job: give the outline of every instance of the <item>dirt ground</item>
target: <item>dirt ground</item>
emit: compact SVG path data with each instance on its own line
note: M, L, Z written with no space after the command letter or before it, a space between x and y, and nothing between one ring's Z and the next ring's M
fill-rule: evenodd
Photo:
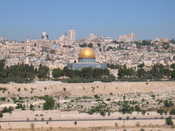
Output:
M147 93L151 92L156 93L170 92L175 91L175 81L157 82L148 82L150 83L142 82L117 82L103 83L99 82L89 83L63 83L55 81L44 81L42 82L37 82L26 84L18 84L14 83L6 84L0 84L0 88L5 88L8 90L5 92L0 92L0 96L16 96L18 95L22 97L38 96L49 95L61 95L63 94L71 96L92 96L95 94L108 94L112 93L115 94L134 93ZM21 88L20 91L17 89Z
M22 129L24 128L18 129L1 129L1 131L174 131L175 129L175 128L167 127L152 128L146 127L138 127L140 128L136 127L138 128L134 127L132 127L126 128L128 127L122 128L116 128L106 127L90 128L55 128L49 127L51 128L42 128L26 129Z
M112 93L114 94L137 93L150 93L150 92L154 93L175 92L175 82L171 81L163 82L148 82L150 83L142 82L119 82L103 83L99 82L89 83L65 83L50 81L46 81L42 82L37 82L26 84L18 84L14 83L4 84L0 84L0 88L3 88L8 89L4 92L0 91L0 96L3 97L12 97L16 96L27 97L36 96L51 95L56 96L61 95L67 93L66 95L73 96L93 96L96 94L108 94ZM118 128L114 128L114 123L116 122L109 121L108 122L100 123L92 122L88 124L86 123L79 123L79 126L76 126L72 123L58 122L60 123L53 123L46 126L42 126L43 124L36 123L38 124L33 127L30 123L25 126L25 123L21 125L8 123L4 124L0 123L1 128L0 131L34 131L32 130L39 131L139 131L143 128L145 130L141 130L144 131L175 131L175 128L164 127L164 121L155 123L157 122L153 121L149 121L148 123L153 123L151 124L158 125L153 128L147 124L147 127L137 127L133 125L137 124L132 121L131 121L127 124L126 122L125 126L127 127L121 127L122 124L120 122L118 123L120 127ZM100 126L106 126L109 128L103 128ZM148 122L144 122L145 125Z

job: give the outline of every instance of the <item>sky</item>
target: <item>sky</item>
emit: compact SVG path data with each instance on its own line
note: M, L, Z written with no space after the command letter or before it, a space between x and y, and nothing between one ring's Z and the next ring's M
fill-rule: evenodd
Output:
M116 38L120 35L127 34L132 32L136 34L137 39L153 39L157 37L170 38L170 39L175 38L175 0L0 0L0 35L12 40L39 39L41 32L48 32L50 39L57 39L60 35L65 33L68 29L75 29L77 32L77 39L85 37L90 33L94 33L98 35L105 36L110 36Z

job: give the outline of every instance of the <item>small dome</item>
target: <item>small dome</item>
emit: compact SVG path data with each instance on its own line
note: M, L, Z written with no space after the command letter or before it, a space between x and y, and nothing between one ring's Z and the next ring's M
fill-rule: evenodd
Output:
M91 48L84 48L82 49L81 49L79 54L79 58L82 59L86 58L95 59L95 51Z

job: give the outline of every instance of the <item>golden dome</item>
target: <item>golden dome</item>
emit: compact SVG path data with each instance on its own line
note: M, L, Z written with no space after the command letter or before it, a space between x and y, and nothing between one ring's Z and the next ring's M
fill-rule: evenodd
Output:
M80 50L79 58L81 59L86 58L96 59L95 58L95 53L93 49L91 48L84 48Z

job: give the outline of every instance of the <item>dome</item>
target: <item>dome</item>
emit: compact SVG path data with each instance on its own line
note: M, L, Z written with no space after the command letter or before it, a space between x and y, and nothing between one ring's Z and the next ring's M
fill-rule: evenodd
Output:
M95 53L93 49L91 48L84 48L80 50L79 58L82 59L86 58L91 59L95 59Z

